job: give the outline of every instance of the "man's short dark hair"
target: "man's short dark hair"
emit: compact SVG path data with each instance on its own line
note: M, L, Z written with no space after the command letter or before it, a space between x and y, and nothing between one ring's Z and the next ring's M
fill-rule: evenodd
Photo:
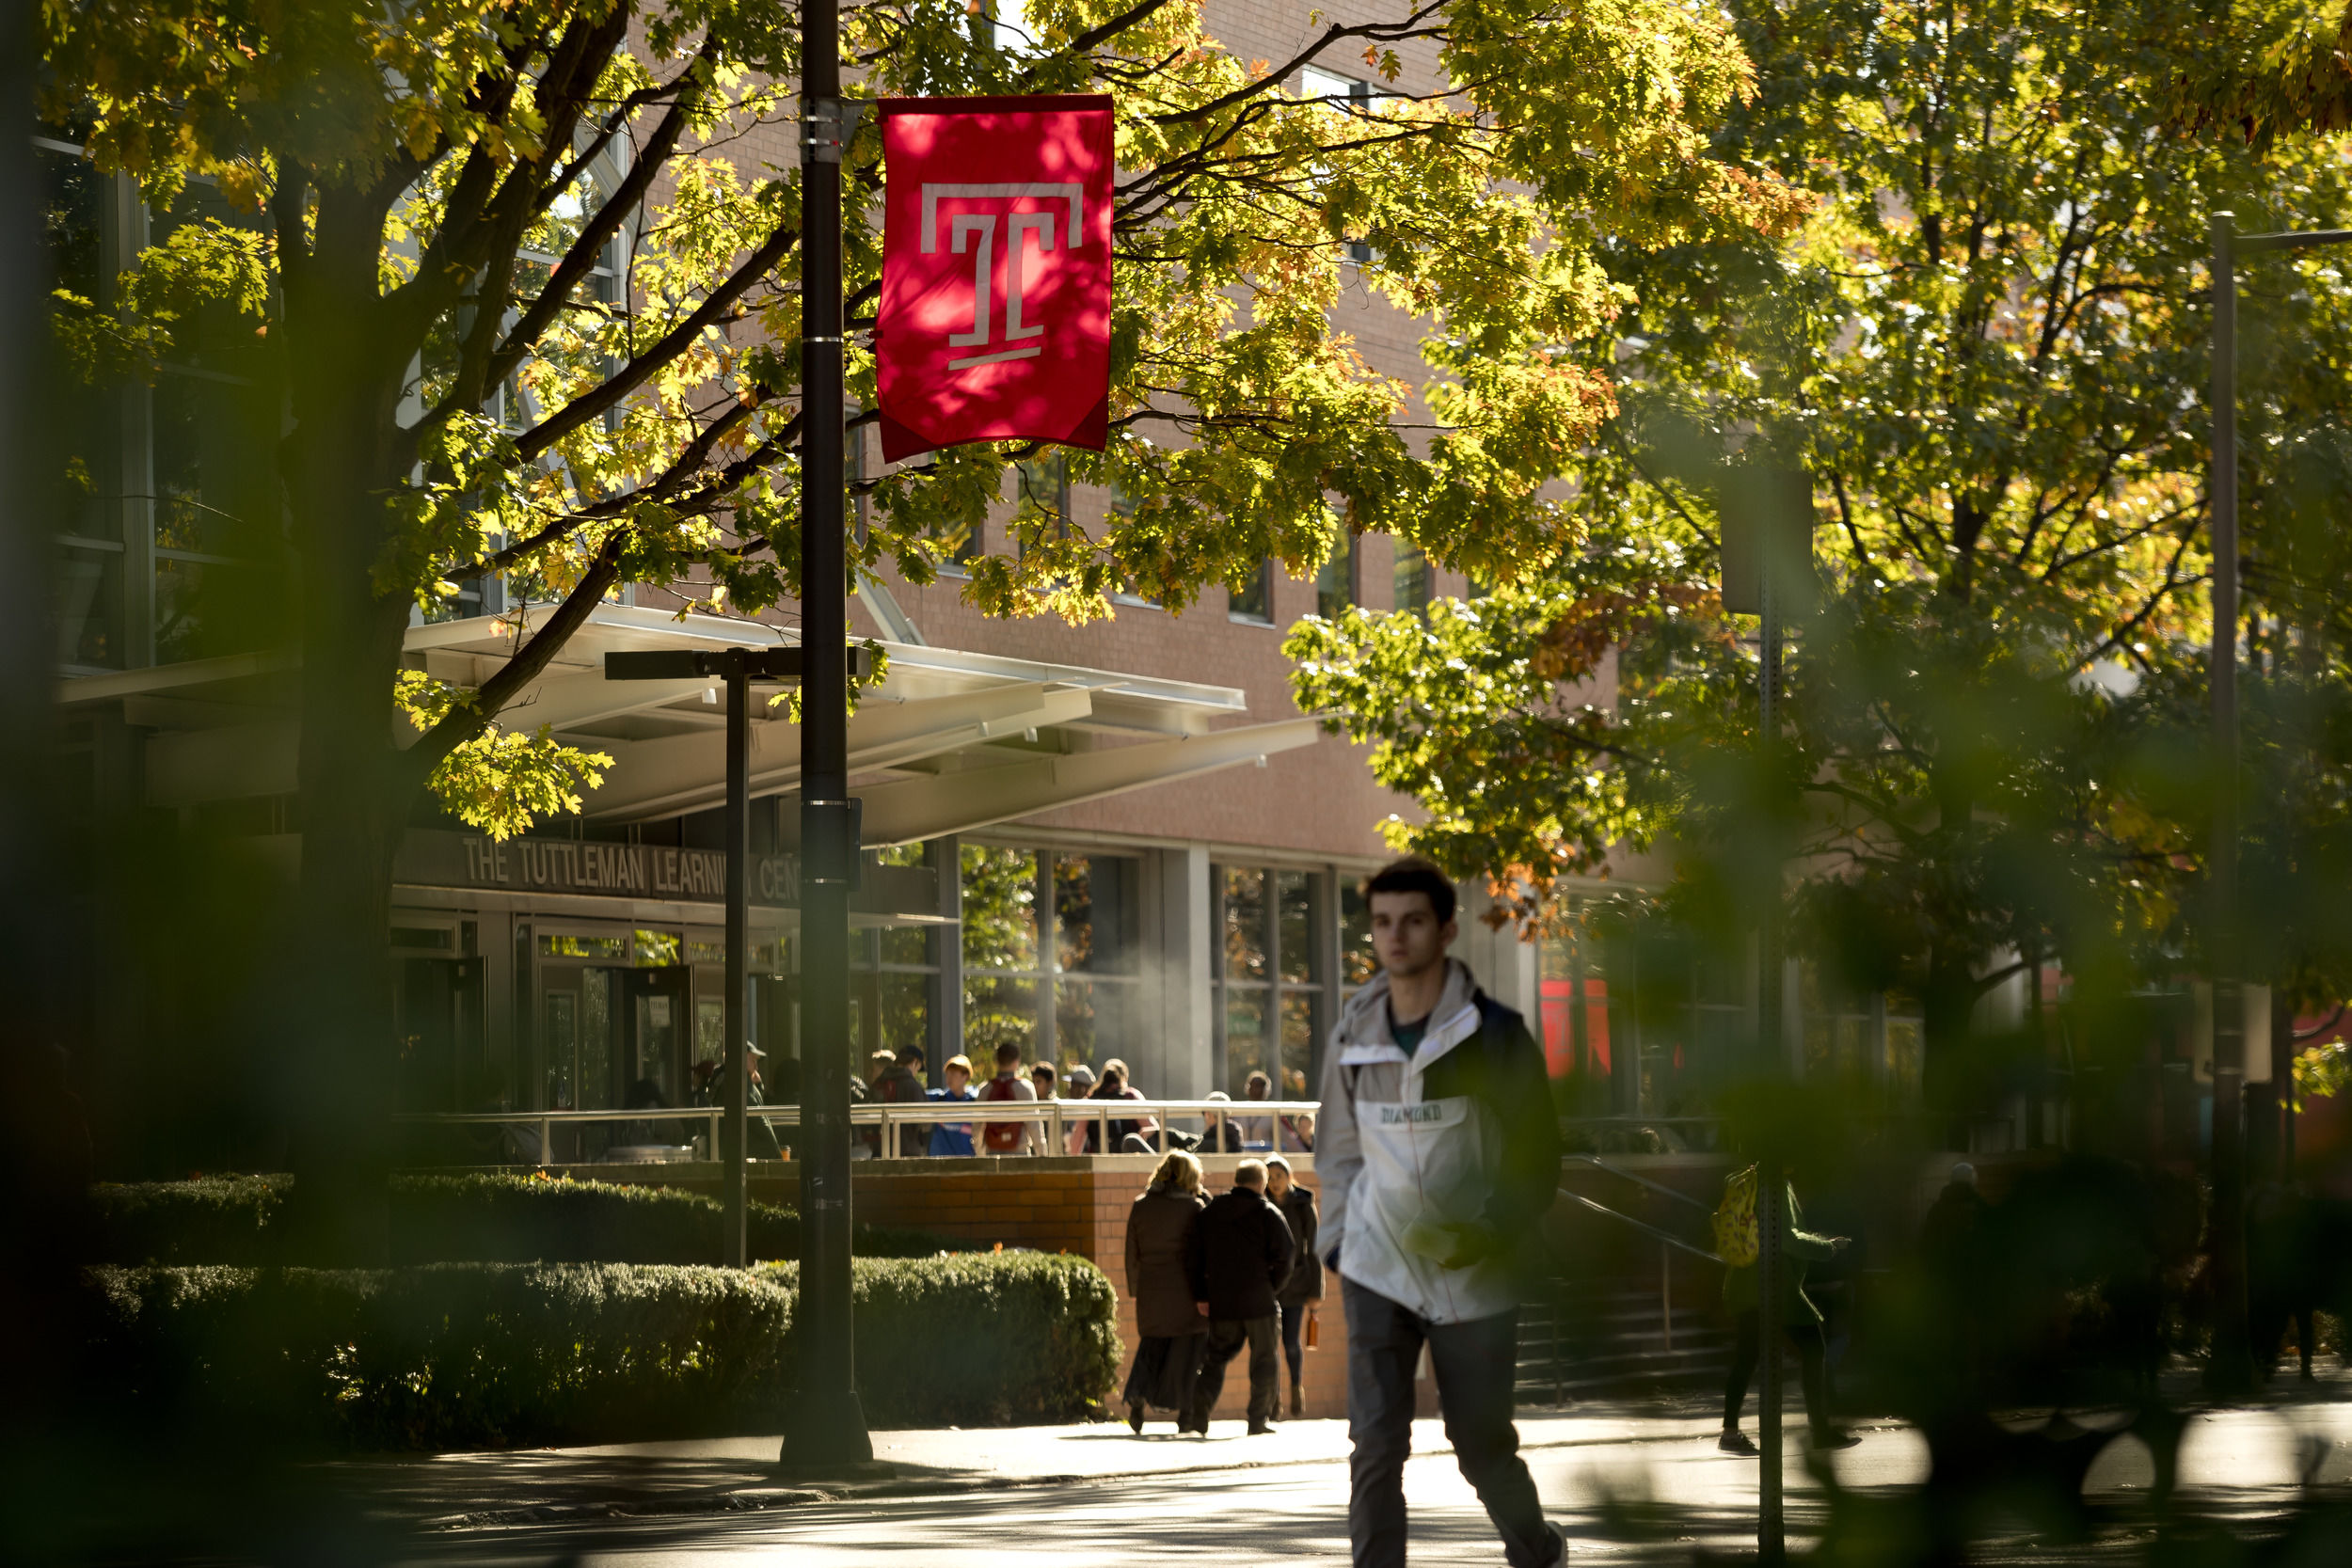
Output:
M1456 893L1453 882L1435 863L1423 858L1408 856L1391 863L1366 879L1361 890L1368 906L1373 895L1422 893L1427 896L1438 923L1442 926L1454 920L1456 909Z
M900 1064L912 1067L922 1064L926 1061L926 1053L921 1047L910 1045L902 1048L898 1053L897 1059Z
M1001 1044L995 1051L995 1061L1000 1069L1009 1064L1016 1065L1021 1061L1022 1048L1017 1042L1008 1041Z

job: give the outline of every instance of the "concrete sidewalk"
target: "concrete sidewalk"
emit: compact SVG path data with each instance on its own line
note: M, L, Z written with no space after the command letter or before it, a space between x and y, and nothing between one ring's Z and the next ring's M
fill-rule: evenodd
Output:
M1344 1420L1285 1421L1270 1435L1248 1437L1239 1422L1216 1422L1208 1438L1177 1436L1170 1421L1153 1421L1139 1437L1121 1423L875 1433L875 1471L847 1477L797 1478L778 1467L781 1437L770 1435L584 1448L341 1460L305 1468L365 1517L388 1524L461 1528L660 1513L725 1513L853 1497L907 1497L1029 1485L1062 1484L1345 1461L1349 1448ZM1527 1449L1691 1441L1712 1435L1718 1422L1704 1416L1597 1410L1590 1414L1522 1417L1518 1424ZM1440 1424L1433 1419L1414 1423L1415 1453L1450 1452Z

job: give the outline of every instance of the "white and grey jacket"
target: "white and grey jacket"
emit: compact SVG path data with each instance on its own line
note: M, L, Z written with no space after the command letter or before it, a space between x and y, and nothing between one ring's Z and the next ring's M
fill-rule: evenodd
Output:
M1445 984L1422 1040L1408 1056L1391 1032L1385 974L1352 997L1327 1044L1314 1157L1324 1202L1318 1249L1343 1277L1377 1291L1433 1323L1465 1322L1506 1312L1518 1303L1512 1253L1529 1237L1559 1188L1559 1134L1544 1055L1518 1013L1481 993L1465 964L1449 959ZM1483 1220L1505 1243L1494 1257L1451 1271L1404 1245L1404 1230L1417 1220L1432 1225Z

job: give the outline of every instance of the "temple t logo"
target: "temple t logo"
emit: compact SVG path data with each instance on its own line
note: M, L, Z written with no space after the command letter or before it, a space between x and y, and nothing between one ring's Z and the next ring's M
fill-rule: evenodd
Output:
M882 106L886 174L883 283L877 330L881 427L885 459L896 461L962 441L1037 438L1100 451L1107 430L1112 112L1106 96L885 101Z

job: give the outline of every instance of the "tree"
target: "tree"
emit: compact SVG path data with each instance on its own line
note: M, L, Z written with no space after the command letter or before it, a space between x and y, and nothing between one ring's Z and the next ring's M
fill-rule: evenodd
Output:
M184 224L112 294L63 300L64 326L87 363L139 364L201 309L244 320L277 359L289 397L278 464L301 607L301 1028L309 1102L384 1103L388 1034L381 947L393 849L421 791L499 834L572 803L596 760L500 727L500 712L617 584L669 586L708 606L757 612L798 593L797 167L761 162L759 145L795 146L796 14L774 0L461 1L389 9L100 2L47 9L45 115L158 203L204 180L252 217ZM890 0L851 9L839 46L872 94L1113 90L1120 103L1111 449L1074 458L1073 478L1114 484L1138 504L1096 538L1023 503L1018 547L972 562L971 596L993 612L1105 613L1107 590L1135 580L1170 607L1272 555L1301 570L1321 561L1343 529L1385 528L1499 567L1556 551L1560 515L1540 491L1553 452L1577 444L1610 408L1606 373L1567 352L1616 302L1592 254L1603 234L1660 244L1786 220L1796 198L1711 151L1707 129L1748 87L1746 62L1717 19L1656 0L1559 12L1525 0L1454 0L1317 30L1295 60L1242 62L1220 50L1180 0L1064 0L1032 7L1035 40L1010 48L959 3ZM976 448L869 482L876 523L853 552L925 581L1028 449ZM453 691L400 671L409 613L491 572L533 585L548 610L479 690ZM1372 372L1328 324L1346 239L1371 245L1361 283L1429 321L1427 420L1402 414L1415 390ZM1394 82L1402 49L1435 52L1447 90L1362 102L1300 102L1285 86L1307 59L1350 59ZM879 141L869 126L847 156L857 205L846 241L851 324L870 329L879 261ZM873 364L861 346L850 384L870 406Z
M2202 749L2169 750L2148 721L2171 692L2201 689L2208 211L2235 202L2242 227L2333 221L2346 207L2340 150L2330 141L2186 135L2159 91L2201 58L2186 13L2120 0L2060 10L2001 2L1955 9L1821 0L1790 8L1734 7L1759 90L1730 116L1718 149L1812 191L1820 207L1786 245L1747 240L1607 247L1601 261L1634 299L1593 353L1621 365L1618 411L1571 466L1581 544L1556 583L1506 593L1418 625L1357 618L1300 631L1298 695L1377 744L1375 768L1429 808L1427 824L1391 823L1391 836L1468 872L1501 867L1532 915L1556 874L1597 868L1611 844L1675 843L1687 884L1735 874L1763 813L1785 822L1799 869L1791 897L1821 954L1862 989L1901 984L1922 999L1931 1071L1954 1067L1977 1001L2026 954L2063 948L2081 968L2177 961L2199 933L2185 899L2206 827L2192 800L2159 788L2168 770L2208 779ZM1745 480L1728 453L1811 472L1825 593L1793 656L1793 716L1772 782L1754 778L1754 658L1712 601L1722 501ZM2334 319L2303 293L2280 301L2280 332L2336 343ZM1466 692L1414 676L1450 661L1473 673ZM2251 484L2273 465L2249 448Z

